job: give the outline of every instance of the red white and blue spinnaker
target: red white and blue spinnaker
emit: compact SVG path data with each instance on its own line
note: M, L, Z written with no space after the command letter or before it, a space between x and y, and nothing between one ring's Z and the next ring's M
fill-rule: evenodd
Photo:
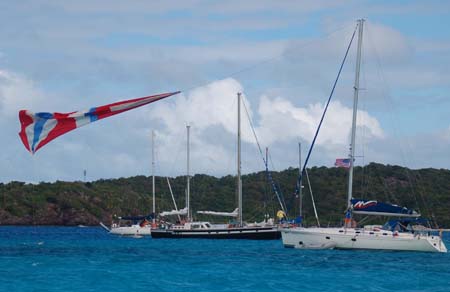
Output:
M42 147L54 139L77 128L99 120L154 102L179 93L178 92L167 93L139 98L123 101L92 108L88 110L68 113L54 113L44 112L34 113L27 110L21 110L19 113L19 118L21 125L21 129L19 135L26 149L33 154Z

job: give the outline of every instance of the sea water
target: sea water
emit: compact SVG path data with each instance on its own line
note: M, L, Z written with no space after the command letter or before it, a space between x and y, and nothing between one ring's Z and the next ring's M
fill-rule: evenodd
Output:
M58 227L0 227L0 291L278 291L450 291L450 254L406 252L369 251L311 250L285 249L280 240L264 241L237 240L173 239L129 238L110 235L100 228ZM446 234L446 244L450 248L450 236Z

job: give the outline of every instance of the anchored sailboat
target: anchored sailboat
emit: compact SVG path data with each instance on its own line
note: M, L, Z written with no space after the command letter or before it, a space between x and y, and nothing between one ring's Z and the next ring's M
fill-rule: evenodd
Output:
M355 199L352 194L353 184L353 172L355 153L355 139L357 110L359 87L359 76L361 60L361 52L364 20L360 19L357 24L358 34L357 60L356 65L354 91L353 113L350 152L349 158L350 162L347 207L344 226L336 228L322 228L318 227L308 228L303 227L287 228L282 230L282 239L284 247L304 249L363 249L386 250L418 251L429 252L448 252L442 239L441 232L438 236L432 234L433 229L423 226L428 223L426 219L420 218L420 214L413 210L407 208L375 201ZM365 226L361 228L357 228L352 214L360 214L401 218L389 221L383 226ZM335 83L323 115L302 170L297 187L301 186L302 177L305 172L307 163L337 81ZM351 44L351 41L339 71L340 74Z
M99 224L110 233L115 235L128 236L144 236L142 235L150 236L151 232L152 226L155 226L156 222L155 214L156 210L155 199L155 168L154 145L155 134L152 130L151 140L152 146L152 210L152 214L144 216L129 216L117 217L118 222L112 224L110 228L109 228L102 223ZM123 225L123 221L124 222L132 223L127 225Z
M281 236L277 226L270 221L257 224L247 224L243 221L242 206L242 192L241 169L241 140L240 117L240 112L241 94L238 93L238 135L237 143L238 147L237 170L237 179L238 207L232 212L198 211L197 214L203 214L237 218L237 224L214 224L204 221L192 221L191 213L189 205L190 196L189 173L189 126L187 129L188 136L187 149L187 182L186 203L187 211L186 222L181 222L177 224L161 226L162 228L152 230L152 238L199 238L222 239L251 239L258 240L279 239Z

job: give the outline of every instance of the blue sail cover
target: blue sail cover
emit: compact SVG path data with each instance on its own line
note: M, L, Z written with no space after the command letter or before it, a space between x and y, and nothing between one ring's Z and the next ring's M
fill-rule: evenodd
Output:
M358 214L367 214L387 216L412 217L419 217L420 215L414 210L403 207L396 205L379 202L374 200L351 199L351 205L354 213Z

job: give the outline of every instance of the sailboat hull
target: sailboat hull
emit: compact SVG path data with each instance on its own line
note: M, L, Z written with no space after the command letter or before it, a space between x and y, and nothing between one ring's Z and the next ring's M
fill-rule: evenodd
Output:
M109 232L112 234L124 236L150 236L151 234L151 228L149 225L144 227L142 227L138 225L134 225L130 226L126 226L116 227L111 228Z
M151 234L152 238L193 238L216 239L238 239L261 240L273 240L280 239L281 235L280 231L275 227L257 227L253 228L238 228L216 229L192 230L185 230L163 229L154 229Z
M446 246L439 236L427 235L426 234L396 233L382 230L378 231L368 231L363 229L343 228L299 228L282 229L282 239L284 247L303 249L353 249L384 250L410 251L433 252L447 252Z

